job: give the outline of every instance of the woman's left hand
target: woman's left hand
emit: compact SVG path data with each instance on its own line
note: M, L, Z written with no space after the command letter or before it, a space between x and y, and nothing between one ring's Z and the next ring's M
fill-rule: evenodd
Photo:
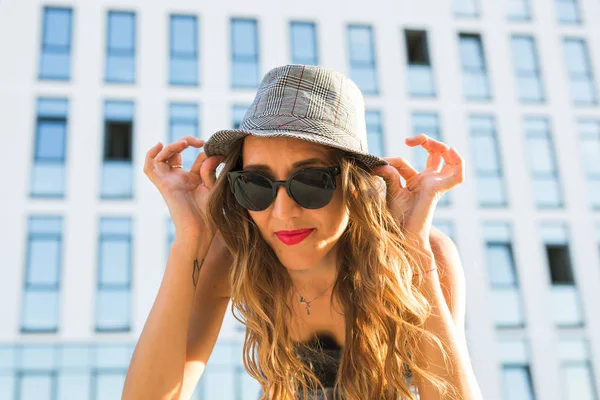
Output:
M390 209L400 222L404 233L408 238L412 237L417 243L429 248L429 240L435 208L443 193L463 182L465 173L463 159L455 149L424 134L420 134L406 139L406 144L412 147L421 146L429 152L425 169L419 173L407 160L401 157L384 157L389 165L377 167L373 170L373 174L380 176L386 181L386 195ZM407 186L402 186L400 177L404 178Z

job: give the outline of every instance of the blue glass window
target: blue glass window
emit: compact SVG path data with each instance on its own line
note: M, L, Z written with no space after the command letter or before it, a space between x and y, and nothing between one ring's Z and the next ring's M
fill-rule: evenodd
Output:
M527 117L524 121L527 141L528 155L528 160L533 182L533 187L535 199L538 207L551 208L563 207L563 202L558 172L556 164L556 157L550 129L550 125L547 119L542 117Z
M0 398L4 400L61 400L74 399L83 400L92 399L113 400L121 397L123 382L134 348L132 344L95 345L90 343L76 344L43 344L28 344L9 346L0 346ZM97 379L107 374L113 377L121 375L122 379Z
M416 112L412 114L412 132L413 136L423 133L436 140L443 141L438 114L433 112ZM413 150L414 158L414 166L419 172L426 168L426 163L428 156L428 152L421 147L418 147ZM449 206L451 201L451 195L447 192L442 195L442 196L438 203L438 206L443 207Z
M170 75L169 82L173 85L198 85L198 39L197 18L194 16L172 15L170 20L171 26L170 59Z
M187 136L199 137L198 130L198 105L191 103L170 103L170 141L173 142ZM182 152L183 163L183 167L189 171L197 157L199 153L198 149L190 146Z
M368 149L370 153L380 157L384 157L384 136L382 126L381 118L381 114L379 110L366 110L365 116L367 129L367 139Z
M31 197L46 197L63 198L65 189L65 166L67 131L67 125L68 103L67 99L55 98L40 98L37 102L37 120L35 137L34 156L30 187Z
M524 102L535 102L539 103L544 101L544 92L534 38L530 36L513 35L511 40L513 56L519 99Z
M257 21L253 19L244 19L232 18L231 23L232 69L232 88L254 88L258 87L259 81L259 47Z
M560 361L560 371L564 386L565 400L580 400L578 399L592 400L598 398L598 392L594 380L594 371L590 348L588 339L583 338L565 338L559 340L558 350Z
M478 17L479 13L478 4L478 0L453 0L453 4L454 14L457 17L466 17L473 18Z
M481 115L469 117L472 146L476 175L477 193L480 206L485 207L506 207L507 205L501 157L501 153L498 144L497 139L495 118L491 116Z
M110 369L106 370L96 370L93 379L97 388L95 398L99 400L105 400L116 399L120 397L122 393L126 375L126 370L116 371Z
M529 365L516 365L504 364L502 370L503 392L504 398L508 399L531 400L535 400L531 371Z
M539 226L539 231L543 241L551 285L552 317L556 326L563 327L575 327L582 328L584 324L584 319L581 301L575 281L572 258L570 248L569 228L564 222L558 221L542 221Z
M96 307L96 331L128 331L130 327L130 313L132 266L132 218L116 218L102 217L100 221L99 256Z
M44 7L43 32L41 51L40 68L39 75L40 79L70 80L70 75L71 42L72 16L72 12L71 8L64 8Z
M480 35L476 34L459 34L459 44L463 76L463 85L465 96L467 100L490 100L492 96L489 85L487 69L485 60L483 47Z
M109 11L108 16L107 45L106 78L106 82L119 83L135 83L135 43L136 39L135 14L132 12Z
M487 256L488 274L492 287L514 286L518 286L518 280L511 243L512 239L511 229L507 223L499 222L488 222L484 224L484 232L487 248Z
M239 105L233 105L232 110L232 128L235 129L239 129L240 124L245 114L248 110L249 106Z
M133 194L132 148L133 144L133 103L129 101L106 101L104 110L105 116L104 149L101 194L101 198L131 198Z
M373 32L372 27L363 25L348 25L348 38L350 66L350 76L364 94L369 94L373 95L378 94L377 72Z
M557 18L560 23L567 24L581 24L581 17L577 0L555 0Z
M486 245L486 262L492 297L493 315L496 326L501 327L522 327L524 323L524 316L516 266L513 252L511 227L507 223L495 221L485 223L483 228Z
M527 21L531 20L530 0L507 0L507 19L514 21Z
M18 383L18 390L20 394L20 399L29 399L52 400L52 396L53 390L56 384L56 374L51 371L46 370L42 371L28 371L19 376Z
M586 120L578 121L581 143L582 161L588 184L588 190L591 206L595 209L600 209L600 162L598 162L600 159L600 120Z
M291 62L295 64L318 65L318 60L317 37L315 24L311 22L302 22L292 21L290 25L291 43Z
M424 97L434 97L436 93L431 62L430 58L426 31L405 30L405 39L407 56L408 70L407 78L409 95L413 96Z
M563 40L564 48L564 53L568 71L570 82L572 97L574 104L579 105L595 105L597 102L597 96L592 69L590 64L586 42L582 39L566 38Z
M29 217L28 224L28 238L27 259L22 313L21 332L57 332L59 321L59 301L62 259L62 234L63 224L62 217L46 216Z

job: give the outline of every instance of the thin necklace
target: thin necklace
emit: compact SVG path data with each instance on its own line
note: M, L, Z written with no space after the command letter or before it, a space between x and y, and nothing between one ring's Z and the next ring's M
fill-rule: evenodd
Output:
M300 303L305 303L306 311L307 311L307 315L310 315L310 303L311 303L323 295L328 289L332 287L335 282L335 280L330 286L326 288L323 292L316 297L309 301L306 300L299 292L297 288L296 289L297 291L300 295Z

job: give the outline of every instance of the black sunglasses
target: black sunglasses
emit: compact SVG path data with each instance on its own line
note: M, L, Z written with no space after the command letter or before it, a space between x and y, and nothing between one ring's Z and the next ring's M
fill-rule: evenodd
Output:
M231 190L239 204L246 209L253 211L262 211L268 208L274 200L279 186L284 186L288 195L292 198L301 206L308 209L318 209L324 207L331 201L336 185L336 177L340 172L339 167L321 167L317 168L308 168L297 171L286 180L278 180L274 181L264 174L256 171L229 171L227 175Z

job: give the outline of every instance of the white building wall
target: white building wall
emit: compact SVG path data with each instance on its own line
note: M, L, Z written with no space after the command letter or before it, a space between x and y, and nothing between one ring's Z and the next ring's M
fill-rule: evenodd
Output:
M600 3L595 0L580 0L584 23L575 27L557 24L554 3L549 0L532 0L532 22L507 22L504 1L483 0L481 17L471 20L454 18L450 1L388 1L222 2L172 1L168 2L63 0L59 2L2 0L0 4L0 138L5 150L0 160L4 173L0 213L0 344L92 342L136 343L161 282L166 256L166 209L159 194L142 171L144 155L157 141L168 141L168 104L172 101L190 101L200 103L200 133L203 138L229 125L231 105L251 103L255 90L231 90L230 17L249 17L258 19L261 75L273 67L290 62L288 23L293 19L312 21L317 25L320 64L348 73L346 23L361 23L373 25L380 96L365 96L367 107L382 110L386 156L413 156L403 139L411 134L412 111L438 111L445 141L458 149L466 159L467 181L452 192L453 204L437 210L437 219L452 221L467 280L467 331L471 356L485 399L501 399L503 390L498 342L503 338L524 338L528 343L536 399L565 399L557 349L560 337L588 338L596 388L600 388L600 247L600 210L590 210L581 158L577 118L586 117L600 118L599 106L573 107L561 39L568 35L585 38L596 82L600 79ZM60 324L56 335L20 334L20 323L27 238L27 217L32 214L56 214L64 217ZM131 332L115 334L94 333L98 228L99 216L131 216L133 220L133 290ZM56 96L69 98L66 194L64 201L29 198L37 97ZM512 223L514 248L527 324L526 329L501 331L494 327L482 235L482 222L495 220ZM99 200L103 135L103 106L105 99L125 99L134 101L134 199L118 201ZM569 229L572 260L585 318L585 327L564 330L554 327L550 281L539 231L540 221L565 221ZM482 209L477 202L468 120L470 113L488 113L495 116L509 205L506 209ZM557 161L566 207L558 210L539 210L534 204L523 124L523 115L548 116L558 157ZM47 5L73 7L71 78L68 82L40 81L38 74L43 7ZM169 13L198 15L200 84L199 88L180 88L168 86ZM136 83L121 85L104 83L107 10L124 10L136 12ZM547 99L543 104L525 105L518 101L509 39L514 32L534 35ZM420 99L408 97L406 83L406 59L403 31L406 27L427 30L438 96L432 99ZM481 33L493 99L484 104L464 100L457 38L458 32ZM219 339L242 340L229 311Z

